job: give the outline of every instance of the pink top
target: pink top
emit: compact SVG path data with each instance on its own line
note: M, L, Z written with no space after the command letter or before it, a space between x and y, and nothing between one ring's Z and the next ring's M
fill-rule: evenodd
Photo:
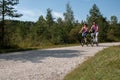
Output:
M96 32L98 32L98 26L96 25L92 25L91 29L92 29Z
M87 32L88 30L88 28L84 26L82 30L83 32Z

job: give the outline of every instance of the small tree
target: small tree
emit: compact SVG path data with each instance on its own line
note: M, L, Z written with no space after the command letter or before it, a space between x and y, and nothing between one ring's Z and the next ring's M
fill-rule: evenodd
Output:
M119 29L120 31L120 26L118 22L118 20L116 16L111 16L111 19L109 28L107 33L108 37L109 40L112 41L120 41L120 34Z
M1 30L0 35L1 33L0 37L1 41L0 39L0 44L1 48L5 47L5 32L4 28L5 24L5 16L12 17L12 18L15 17L19 17L23 15L21 14L15 13L18 11L16 10L15 10L14 6L18 4L19 4L19 0L1 0L0 3L0 15L1 19L0 32Z
M118 20L116 16L111 16L111 24L117 24L118 22Z

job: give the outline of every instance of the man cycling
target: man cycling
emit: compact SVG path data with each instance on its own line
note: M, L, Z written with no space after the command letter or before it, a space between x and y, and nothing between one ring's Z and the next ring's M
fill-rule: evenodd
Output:
M93 39L95 35L95 42L97 45L98 47L98 26L95 21L94 23L93 21L93 25L92 25L90 30L91 34L91 36Z

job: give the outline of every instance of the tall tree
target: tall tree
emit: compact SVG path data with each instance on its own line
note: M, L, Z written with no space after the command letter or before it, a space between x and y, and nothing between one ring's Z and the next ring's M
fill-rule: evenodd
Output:
M47 25L45 20L43 16L41 15L39 18L39 19L36 24L37 25L36 28L37 37L36 37L39 43L40 42L43 40L43 37L46 37L42 35L45 34L45 32L47 29L46 25L47 27ZM46 33L46 34L47 34L48 33Z
M53 25L54 22L52 14L52 11L49 7L47 10L46 21L49 27Z
M93 24L91 23L95 21L95 23L98 19L99 18L102 16L100 11L96 4L94 4L90 10L90 12L89 10L90 16L87 16L88 23L91 25Z
M12 18L15 17L19 17L23 15L21 14L15 13L18 11L16 10L15 10L14 6L18 4L19 2L19 0L1 0L0 3L0 15L2 19L1 20L1 25L0 29L1 33L0 31L1 35L0 36L1 40L0 43L1 47L5 47L5 41L4 43L5 33L4 27L5 25L5 16L12 17Z
M36 29L38 36L39 35L41 35L44 31L46 24L46 22L43 16L41 15L39 18L39 19L36 24L37 25L37 29L36 27L37 30Z
M64 20L65 30L69 35L69 33L73 27L74 23L74 15L69 3L67 3L66 6L66 12L62 15L64 15Z
M51 33L51 28L52 28L54 24L54 20L52 15L52 11L49 7L47 10L46 21L46 23L47 27L46 27L44 32L43 35L45 40L47 41L48 39L48 43L51 38L53 36L51 35L52 31Z
M69 3L67 3L66 8L66 13L65 11L64 16L65 22L67 22L70 23L68 22L73 23L74 21L74 17L73 12L71 8Z

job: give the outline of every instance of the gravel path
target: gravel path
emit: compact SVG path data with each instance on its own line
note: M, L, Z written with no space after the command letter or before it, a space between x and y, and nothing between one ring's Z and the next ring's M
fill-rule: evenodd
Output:
M0 54L0 80L62 80L65 75L70 71L76 67L76 66L84 61L90 57L95 55L95 53L103 49L104 48L114 45L120 45L120 43L102 43L101 45L100 43L98 47L89 47L91 46L85 47L77 46L71 47L55 48L43 50L23 51L25 52L16 52L8 54Z

